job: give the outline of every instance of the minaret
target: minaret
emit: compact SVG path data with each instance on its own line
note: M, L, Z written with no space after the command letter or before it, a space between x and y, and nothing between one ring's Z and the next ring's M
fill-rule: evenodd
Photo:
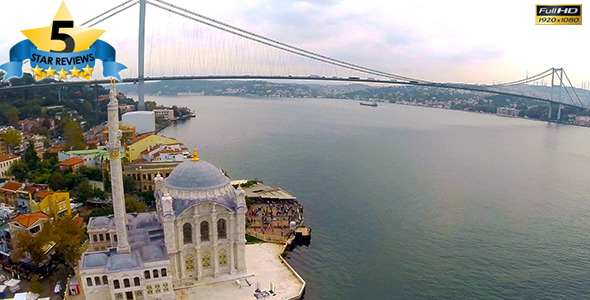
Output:
M117 91L115 87L115 81L111 80L111 89L109 95L110 101L108 104L108 130L109 134L108 138L107 149L110 155L111 184L113 207L115 218L115 222L118 241L117 248L117 253L126 253L130 252L130 246L128 242L125 203L123 185L122 168L120 155L121 147L119 127Z

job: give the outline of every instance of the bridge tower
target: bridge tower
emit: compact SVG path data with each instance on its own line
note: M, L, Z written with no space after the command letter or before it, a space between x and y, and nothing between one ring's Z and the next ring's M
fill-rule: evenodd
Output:
M558 76L560 80L560 85L558 91L559 97L558 95L559 101L558 112L557 117L557 121L559 122L561 118L562 102L562 90L561 92L562 87L565 88L564 84L563 83L563 68L559 68L561 69L557 69L561 72L560 73Z
M550 97L550 100L553 101L553 90L554 82L555 68L552 68L551 79ZM547 121L550 122L552 113L552 102L549 103L549 108Z
M140 0L139 30L138 47L138 111L145 110L144 95L144 69L145 47L145 22L146 4L146 0Z

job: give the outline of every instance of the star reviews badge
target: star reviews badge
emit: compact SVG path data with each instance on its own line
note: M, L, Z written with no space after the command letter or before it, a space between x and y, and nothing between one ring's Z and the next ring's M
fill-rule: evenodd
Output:
M110 44L98 39L105 31L75 25L72 17L63 0L50 26L20 31L29 39L19 42L10 49L10 62L0 65L0 69L6 72L4 79L7 80L14 77L22 77L22 62L29 59L33 74L37 80L48 77L62 79L77 77L90 80L97 59L101 60L103 65L103 76L121 80L119 72L128 67L115 61L116 57L116 51Z

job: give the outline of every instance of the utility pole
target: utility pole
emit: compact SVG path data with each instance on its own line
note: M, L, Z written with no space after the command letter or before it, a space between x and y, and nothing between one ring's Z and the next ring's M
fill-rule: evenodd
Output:
M145 110L144 95L144 68L145 46L145 22L146 4L146 0L140 0L139 30L138 60L138 111Z

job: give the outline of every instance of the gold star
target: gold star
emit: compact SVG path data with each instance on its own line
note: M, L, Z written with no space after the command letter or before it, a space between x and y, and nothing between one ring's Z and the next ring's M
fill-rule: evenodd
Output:
M42 72L40 72L40 73L36 78L37 82L38 81L46 77L46 73Z
M51 25L47 27L25 30L20 31L40 50L48 52L52 51L64 51L67 45L65 41L69 37L73 38L74 44L73 52L85 51L106 31L77 26L73 23L73 19L63 0ZM59 26L58 31L59 34L64 35L64 38L52 38L53 26ZM71 21L74 27L70 27L66 24L56 25L54 21Z
M78 70L75 66L68 72L70 72L72 77L79 77L80 70Z
M63 79L67 79L67 76L68 72L66 71L64 71L63 67L60 72L59 70L57 73L59 75L58 79L65 78Z
M85 69L84 67L82 70L84 71L83 74L84 76L88 76L92 75L92 72L94 68L90 68L88 64Z
M46 76L49 77L54 77L55 75L54 73L57 71L53 69L52 68L50 65L49 67L46 71Z
M41 76L43 69L38 66L37 64L35 68L32 68L33 74L35 76Z

